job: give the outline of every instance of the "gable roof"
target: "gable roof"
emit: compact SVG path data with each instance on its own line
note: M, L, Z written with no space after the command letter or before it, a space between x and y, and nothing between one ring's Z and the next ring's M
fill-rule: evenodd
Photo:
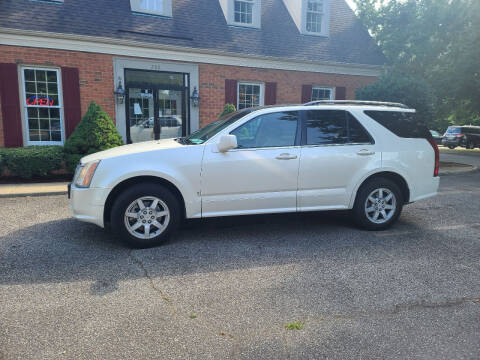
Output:
M262 29L228 26L218 0L173 0L173 18L132 13L129 0L66 0L62 3L26 0L2 0L0 4L0 27L26 30L114 38L148 43L224 52L312 62L327 62L349 64L383 65L386 59L378 47L344 0L331 0L330 25L330 37L323 37L300 34L295 24L282 0L262 0Z

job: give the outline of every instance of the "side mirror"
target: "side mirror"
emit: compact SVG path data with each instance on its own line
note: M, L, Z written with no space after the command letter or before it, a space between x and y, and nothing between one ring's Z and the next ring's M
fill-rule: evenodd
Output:
M219 152L226 152L237 147L237 139L235 135L223 135L225 136L221 136L217 145Z

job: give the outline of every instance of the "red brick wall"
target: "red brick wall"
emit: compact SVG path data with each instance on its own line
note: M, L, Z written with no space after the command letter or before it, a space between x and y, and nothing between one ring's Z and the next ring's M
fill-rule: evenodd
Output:
M101 106L103 110L107 112L114 122L115 120L115 103L113 93L114 82L113 77L113 56L109 55L59 50L43 49L22 47L6 46L0 45L0 63L15 63L24 65L51 66L63 67L61 66L75 67L79 69L82 116L85 112L90 102L94 101ZM3 129L0 132L0 147L4 146L3 133ZM0 129L2 129L2 123L0 114Z
M201 99L200 110L200 127L216 119L223 109L225 96L225 79L234 79L240 81L271 82L277 82L277 103L301 103L302 85L308 84L312 85L337 87L339 86L346 87L346 91L347 99L355 99L355 90L360 87L376 81L376 77L344 75L321 73L314 73L295 71L276 70L205 64L200 64L199 68L200 78L200 95Z

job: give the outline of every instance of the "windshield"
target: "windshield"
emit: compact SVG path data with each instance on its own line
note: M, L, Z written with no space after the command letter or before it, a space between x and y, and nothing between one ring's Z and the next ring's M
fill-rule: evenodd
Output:
M246 109L228 114L221 118L217 121L207 125L204 127L194 132L189 136L185 138L185 141L192 144L202 144L209 139L224 129L252 111L251 109Z
M448 127L448 128L446 132L450 134L460 134L461 130L461 128L459 127Z
M430 129L430 133L433 135L431 136L441 136L437 131L431 130Z

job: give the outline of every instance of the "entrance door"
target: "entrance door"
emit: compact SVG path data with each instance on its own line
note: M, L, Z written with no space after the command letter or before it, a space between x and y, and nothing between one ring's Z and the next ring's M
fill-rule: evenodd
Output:
M126 114L127 122L127 142L131 143L185 136L187 132L188 114L189 74L126 69L125 73L127 98Z

